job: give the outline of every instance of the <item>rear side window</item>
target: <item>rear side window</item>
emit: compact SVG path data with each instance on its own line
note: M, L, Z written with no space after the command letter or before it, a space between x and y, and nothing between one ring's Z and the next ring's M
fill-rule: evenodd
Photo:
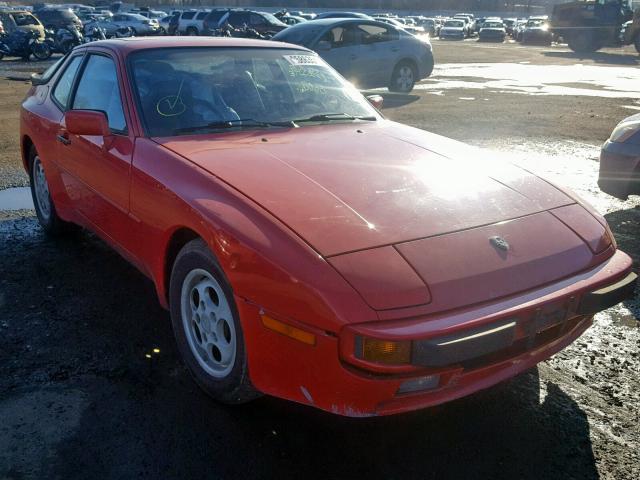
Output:
M182 14L182 19L187 20L193 19L195 15L195 12L186 12Z
M66 109L76 73L81 62L82 56L75 56L70 61L61 75L54 89L53 94L54 99L62 109Z
M196 18L198 20L202 20L207 16L208 12L199 12Z
M73 104L73 109L81 109L103 111L107 116L110 129L117 133L126 133L126 126L115 64L111 58L101 55L90 55L79 82Z

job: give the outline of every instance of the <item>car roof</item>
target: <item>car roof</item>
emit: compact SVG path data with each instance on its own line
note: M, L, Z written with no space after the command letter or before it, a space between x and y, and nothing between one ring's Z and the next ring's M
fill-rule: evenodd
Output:
M74 51L95 47L103 47L120 52L125 55L131 52L140 50L162 48L212 47L225 48L243 47L246 48L267 48L294 49L308 51L306 48L296 45L280 42L252 39L248 39L221 37L183 37L169 36L167 37L132 37L97 41L88 43L74 49Z

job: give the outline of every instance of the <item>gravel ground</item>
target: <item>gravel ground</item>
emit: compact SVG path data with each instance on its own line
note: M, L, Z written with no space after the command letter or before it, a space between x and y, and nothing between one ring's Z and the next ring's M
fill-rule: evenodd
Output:
M640 297L597 315L593 327L568 348L527 373L491 389L440 407L398 416L375 419L347 419L268 397L241 407L231 408L212 403L193 383L178 358L166 312L158 306L151 283L95 237L83 231L67 239L48 239L40 230L30 210L0 213L0 479L45 478L266 478L279 477L338 478L483 478L634 479L640 478L640 377ZM385 114L393 119L478 145L571 187L606 215L621 248L640 261L640 199L618 201L597 190L598 148L621 118L632 113L639 97L640 85L631 88L620 79L633 76L639 58L628 50L608 50L583 60L561 47L545 48L433 41L440 67L411 95L386 95ZM17 107L28 86L24 82L0 80L0 188L27 183L19 165L17 142ZM527 78L496 85L486 75L495 64L532 65ZM551 72L579 65L598 68L568 82L558 82ZM40 67L0 61L0 73ZM145 357L154 347L161 350L150 362ZM605 79L600 83L591 77L595 72ZM562 94L547 93L560 85ZM469 65L493 65L474 70Z

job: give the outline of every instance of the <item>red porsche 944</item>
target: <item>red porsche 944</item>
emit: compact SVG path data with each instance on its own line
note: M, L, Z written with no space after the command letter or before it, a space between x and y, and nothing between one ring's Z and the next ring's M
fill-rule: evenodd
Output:
M386 415L431 406L486 388L530 368L570 344L589 327L595 314L631 296L636 282L630 258L619 250L604 218L571 193L513 165L480 158L462 143L386 120L373 105L312 51L285 43L230 39L169 37L102 41L79 46L34 81L21 109L21 146L39 221L46 233L62 233L74 223L94 232L154 281L160 303L169 310L179 350L198 384L218 401L239 404L266 393L348 416Z

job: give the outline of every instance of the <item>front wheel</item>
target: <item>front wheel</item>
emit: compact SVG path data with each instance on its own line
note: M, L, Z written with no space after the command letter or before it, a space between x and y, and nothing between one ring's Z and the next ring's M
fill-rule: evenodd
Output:
M408 93L412 91L415 85L418 76L416 66L409 62L401 62L394 69L389 87L389 91L393 92Z
M238 404L248 402L260 395L251 384L248 372L248 365L242 328L231 288L214 256L204 241L198 239L190 242L180 251L173 267L170 280L170 307L172 324L178 348L185 363L200 387L216 400L228 404Z

